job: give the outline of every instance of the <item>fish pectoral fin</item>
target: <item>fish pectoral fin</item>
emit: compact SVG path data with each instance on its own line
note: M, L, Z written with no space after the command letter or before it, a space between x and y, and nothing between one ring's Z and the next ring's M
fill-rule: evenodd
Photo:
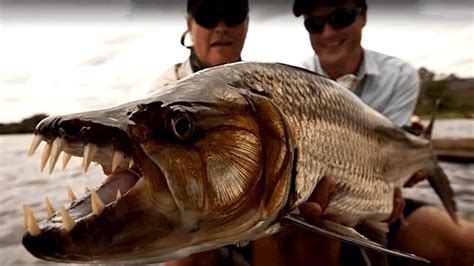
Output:
M363 235L369 239L383 245L387 245L388 243L387 238L387 234L389 231L389 227L388 223L372 220L366 220L361 224L356 227L356 230L358 233Z
M289 223L324 236L332 238L366 249L382 252L386 254L405 258L426 263L430 263L429 261L421 257L415 255L394 250L373 241L369 239L352 228L341 225L327 220L323 220L317 225L312 225L308 223L300 216L293 214L287 214L283 219Z
M389 230L389 225L385 222L381 222L378 220L369 220L364 220L364 222L356 227L356 231L371 240L383 246L388 246L387 234ZM361 248L360 250L364 259L368 262L367 265L389 266L387 255L386 253L376 251L368 249Z

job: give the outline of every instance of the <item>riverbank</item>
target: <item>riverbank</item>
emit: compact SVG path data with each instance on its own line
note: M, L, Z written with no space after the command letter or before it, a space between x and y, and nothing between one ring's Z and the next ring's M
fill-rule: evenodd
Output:
M18 134L33 133L37 124L42 120L48 116L49 115L43 114L38 114L31 117L24 119L20 122L14 123L0 123L0 135L9 134Z

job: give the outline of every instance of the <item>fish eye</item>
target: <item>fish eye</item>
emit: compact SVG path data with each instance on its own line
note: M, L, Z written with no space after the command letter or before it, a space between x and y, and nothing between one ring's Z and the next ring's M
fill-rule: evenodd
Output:
M186 114L181 113L172 117L170 121L170 126L172 133L177 139L182 141L186 140L192 136L194 129L191 120Z

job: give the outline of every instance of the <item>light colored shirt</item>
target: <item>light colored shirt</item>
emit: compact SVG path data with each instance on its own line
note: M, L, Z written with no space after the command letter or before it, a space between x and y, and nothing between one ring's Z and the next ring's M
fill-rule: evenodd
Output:
M398 58L386 55L376 52L364 49L364 53L363 60L356 75L351 74L340 77L336 81L350 89L365 103L385 116L397 125L401 126L409 124L410 117L415 109L419 92L419 77L415 68L411 65ZM300 66L307 69L323 75L328 76L321 66L319 60L315 54L301 63Z
M162 88L167 85L183 78L193 73L193 71L191 67L190 59L189 58L185 61L174 65L163 73L155 82L152 88L148 93L148 94L152 94L158 92Z

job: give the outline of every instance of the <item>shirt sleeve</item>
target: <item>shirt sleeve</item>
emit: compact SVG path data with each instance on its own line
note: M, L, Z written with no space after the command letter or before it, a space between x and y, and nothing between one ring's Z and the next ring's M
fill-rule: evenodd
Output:
M419 93L420 89L419 78L418 74L415 68L408 64L401 67L400 72L400 76L393 89L393 94L390 101L387 105L387 107L385 110L384 115L392 121L399 126L408 125L410 118L413 113L416 106Z

